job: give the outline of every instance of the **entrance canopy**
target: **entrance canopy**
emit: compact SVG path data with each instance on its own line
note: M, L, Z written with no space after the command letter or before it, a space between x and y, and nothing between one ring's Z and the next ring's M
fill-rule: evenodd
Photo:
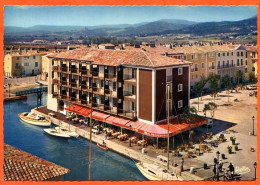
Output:
M149 136L154 137L164 138L168 137L167 124L167 122L165 122L157 124L151 124L139 121L133 121L113 115L98 111L94 110L96 111L92 111L92 118L96 120L100 121L113 125L130 130ZM173 136L188 130L202 125L207 123L207 120L203 118L199 117L194 121L190 125L186 123L179 123L178 119L177 118L170 120L170 124L169 135ZM64 110L87 117L91 117L90 116L91 109L78 105L73 104L68 107Z

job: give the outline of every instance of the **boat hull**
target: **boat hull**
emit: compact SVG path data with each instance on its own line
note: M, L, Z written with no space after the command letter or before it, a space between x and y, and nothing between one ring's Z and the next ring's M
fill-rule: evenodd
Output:
M45 133L46 133L53 136L63 138L67 138L67 139L71 137L69 135L64 133L60 133L54 129L50 128L47 129L43 129Z
M105 146L98 143L97 142L97 146L102 149L107 151L108 149L109 148Z
M148 167L150 166L146 163L139 162L135 164L139 170L148 180L161 181L182 181L183 179L179 177L174 173L166 172L162 172L166 170L165 169L156 165L157 164L152 164L154 167L153 169ZM151 166L151 164L149 165Z
M31 118L28 117L23 115L25 113L20 113L19 115L18 113L19 118L25 122L30 124L33 125L45 127L49 127L51 124L49 121L45 120L40 121L35 119Z
M76 137L75 138L79 137L79 134L75 133L77 132L70 131L66 129L62 128L60 130L60 127L55 127L56 130L69 135L72 137Z

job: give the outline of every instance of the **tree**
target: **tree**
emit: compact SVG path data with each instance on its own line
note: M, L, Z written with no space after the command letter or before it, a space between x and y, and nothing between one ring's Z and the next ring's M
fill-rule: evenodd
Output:
M240 78L242 82L243 80L243 74L241 70L240 70L236 71L237 84L240 84Z
M251 71L248 75L249 82L252 83L256 83L257 81L257 79L254 73Z
M217 109L217 105L213 102L209 102L208 105L209 109L211 113L211 117L214 118L214 114Z
M215 103L215 99L217 95L219 87L219 84L220 76L215 74L211 74L208 78L208 80L210 87L211 95L213 98L214 103Z
M210 108L208 104L205 104L204 107L203 111L205 115L206 118L206 113L209 109L210 111Z
M230 83L230 79L229 75L226 75L221 78L221 82L223 86L227 91L228 95L228 103L229 101L229 93Z
M199 110L199 97L202 97L203 89L207 82L207 79L203 76L201 76L200 81L195 83L194 88L196 95L197 93L198 99L198 112Z
M195 120L197 117L197 111L195 107L186 106L184 109L183 115L182 113L180 116L182 122L186 122L189 126L189 143L191 139L190 130L190 124L195 121Z

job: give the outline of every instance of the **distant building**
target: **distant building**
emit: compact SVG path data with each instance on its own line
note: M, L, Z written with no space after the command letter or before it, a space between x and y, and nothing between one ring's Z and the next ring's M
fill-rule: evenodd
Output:
M42 71L42 56L47 54L45 53L26 53L22 54L9 54L4 57L4 75L7 76L32 76L40 74Z
M69 173L70 170L50 162L28 153L11 146L7 144L4 144L4 164L3 168L4 172L4 181L35 181L58 180L62 180L64 175L68 173Z

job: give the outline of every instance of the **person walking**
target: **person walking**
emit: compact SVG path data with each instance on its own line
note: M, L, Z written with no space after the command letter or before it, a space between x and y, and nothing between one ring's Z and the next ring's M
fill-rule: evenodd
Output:
M230 163L229 166L229 171L231 172L231 176L233 179L234 171L234 167L232 163Z
M216 171L217 173L216 165L214 165L213 171L214 175L213 179L217 178L216 177Z
M105 129L105 139L107 139L107 131Z
M183 170L184 162L184 158L182 158L180 165L180 175L181 177L181 173Z

